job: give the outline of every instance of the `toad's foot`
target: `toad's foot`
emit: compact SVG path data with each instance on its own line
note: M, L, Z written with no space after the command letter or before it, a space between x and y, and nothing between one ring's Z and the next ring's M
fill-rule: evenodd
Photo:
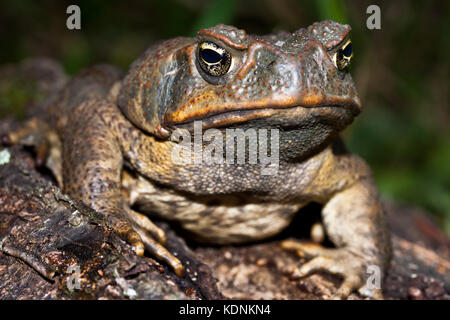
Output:
M377 299L383 299L381 289L375 289L369 288L368 284L364 284L364 280L366 273L366 264L364 259L360 256L345 248L326 248L314 243L301 242L292 240L286 240L281 243L283 249L296 251L299 257L313 257L312 259L293 271L292 278L300 278L321 270L327 271L331 273L343 276L343 282L332 298L335 299L346 299L353 290L358 290L361 295Z
M165 232L154 224L149 218L130 209L126 210L127 220L116 215L110 215L109 223L118 234L132 246L135 253L140 256L144 256L144 248L152 255L165 262L172 267L177 276L184 277L185 273L184 267L178 258L177 258L164 247L166 240Z

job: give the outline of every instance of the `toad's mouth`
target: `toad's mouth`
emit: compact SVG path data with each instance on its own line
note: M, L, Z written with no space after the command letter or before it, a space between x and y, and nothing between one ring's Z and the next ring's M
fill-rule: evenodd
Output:
M344 112L348 113L348 116L355 117L361 112L361 105L358 98L355 100L345 100L333 103L310 105L299 105L249 108L234 110L220 110L223 112L204 112L200 114L193 114L177 121L169 115L164 116L163 121L163 126L168 129L181 128L191 128L195 121L202 121L202 129L225 127L235 125L257 119L267 118L286 111L292 111L291 115L300 118L306 118L314 110L315 115L330 116L336 115L335 110L340 109Z

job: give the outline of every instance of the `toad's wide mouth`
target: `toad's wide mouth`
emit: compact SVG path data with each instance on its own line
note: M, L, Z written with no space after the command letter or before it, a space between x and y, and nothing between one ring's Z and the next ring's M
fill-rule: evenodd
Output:
M292 111L296 118L306 118L314 109L315 115L332 116L333 109L341 109L353 117L357 116L361 110L361 105L358 99L352 100L339 101L339 103L332 103L312 105L300 105L259 107L234 110L224 110L221 112L207 112L191 116L179 121L175 121L169 116L164 116L163 126L168 129L181 128L190 128L195 121L202 121L202 129L225 127L235 125L257 119L267 118L286 111Z

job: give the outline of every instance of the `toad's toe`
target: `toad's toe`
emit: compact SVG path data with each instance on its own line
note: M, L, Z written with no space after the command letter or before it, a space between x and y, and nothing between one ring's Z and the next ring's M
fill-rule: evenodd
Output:
M345 248L325 248L314 243L302 242L291 240L287 240L281 243L282 248L295 251L301 257L313 257L313 258L294 270L292 274L292 278L302 278L318 271L326 271L343 277L343 282L331 298L334 299L346 299L353 291L358 290L361 295L377 299L382 299L381 289L373 288L369 284L364 282L366 275L366 261L360 256Z

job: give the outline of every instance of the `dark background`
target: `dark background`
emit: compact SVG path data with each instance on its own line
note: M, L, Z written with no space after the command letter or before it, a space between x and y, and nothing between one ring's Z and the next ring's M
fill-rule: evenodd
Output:
M80 1L1 1L0 3L0 65L19 62L28 57L37 56L53 57L62 63L66 72L72 75L82 68L100 62L112 63L126 70L130 63L154 41L179 36L193 36L198 29L219 23L232 24L251 33L264 34L280 30L292 31L320 20L331 19L352 25L352 39L355 56L350 67L363 104L363 112L343 134L349 149L365 158L373 168L378 186L385 198L422 207L428 211L450 235L450 114L449 103L450 1L401 1L257 0L240 1L232 0L166 0L140 1L136 0L118 1L114 0ZM23 117L22 106L27 102L26 92L0 80L0 117L13 115L19 118ZM366 7L375 3L381 7L381 30L367 30L366 25ZM81 30L67 30L66 25L66 7L77 3L81 9Z

